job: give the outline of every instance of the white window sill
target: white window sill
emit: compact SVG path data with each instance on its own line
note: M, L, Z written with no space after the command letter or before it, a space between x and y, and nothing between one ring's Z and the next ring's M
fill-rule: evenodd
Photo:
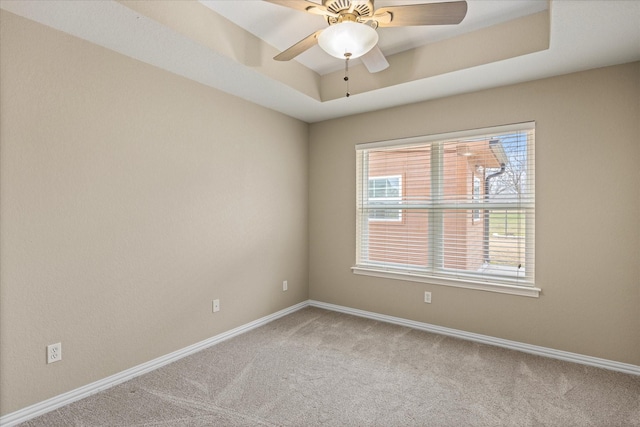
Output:
M354 274L376 277L409 281L472 289L538 298L542 289L532 286L522 286L470 280L442 278L426 276L418 273L391 271L382 269L377 269L372 267L354 266L352 270Z

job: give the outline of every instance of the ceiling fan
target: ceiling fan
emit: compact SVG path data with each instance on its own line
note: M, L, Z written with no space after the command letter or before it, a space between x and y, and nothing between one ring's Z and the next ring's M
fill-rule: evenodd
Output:
M423 25L446 25L459 24L466 16L467 2L463 0L457 1L391 6L374 9L374 0L322 0L321 4L306 0L264 0L271 3L314 14L324 16L329 26L311 34L274 57L277 61L289 61L318 43L324 51L335 57L347 60L360 57L366 68L373 73L386 69L390 65L377 45L378 39L377 28L384 27L416 26Z

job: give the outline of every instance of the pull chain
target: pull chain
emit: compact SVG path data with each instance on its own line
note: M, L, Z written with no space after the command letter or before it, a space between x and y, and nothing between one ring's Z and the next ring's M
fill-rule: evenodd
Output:
M349 68L349 60L352 54L350 53L346 53L344 54L345 58L345 72L344 81L346 82L346 86L347 90L346 93L346 97L350 97L349 86L349 74L348 76Z

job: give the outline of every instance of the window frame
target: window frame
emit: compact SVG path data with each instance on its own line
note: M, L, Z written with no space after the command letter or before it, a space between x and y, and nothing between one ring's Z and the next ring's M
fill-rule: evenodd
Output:
M473 205L466 208L455 208L459 210L468 209L473 218L474 208L493 210L499 209L516 211L526 205L525 209L529 213L526 217L525 264L529 270L526 274L525 280L520 280L520 276L517 272L514 277L508 277L502 280L497 273L487 277L469 271L455 270L455 275L449 275L443 266L436 271L409 268L404 265L400 267L389 262L368 260L368 252L362 252L363 247L368 250L368 226L363 226L364 216L368 216L356 202L356 262L352 269L353 273L370 276L490 291L538 298L541 289L535 286L534 278L535 264L535 248L534 244L535 234L534 218L535 214L535 167L533 158L535 147L535 136L527 145L527 167L526 172L527 186L534 189L529 202L516 204L497 201L486 203L476 203L472 200ZM357 153L357 193L362 194L365 189L368 198L368 186L368 159L360 158L361 155L365 156L368 150L378 148L399 148L430 144L432 150L450 140L526 131L535 134L535 121L509 125L447 133L360 144L355 145ZM429 257L442 256L440 249L429 248ZM438 233L438 227L442 228L442 217L435 222L433 233ZM442 171L429 169L432 177ZM429 227L434 222L430 212ZM367 258L367 262L362 262L361 257ZM440 167L433 163L430 167ZM476 176L472 173L472 180Z

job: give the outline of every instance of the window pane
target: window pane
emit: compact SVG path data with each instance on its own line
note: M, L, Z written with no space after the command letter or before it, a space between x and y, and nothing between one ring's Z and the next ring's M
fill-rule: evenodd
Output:
M392 263L424 268L428 265L428 216L426 210L405 210L403 214L403 222L399 225L393 223L372 221L368 226L368 258L369 262L387 264Z
M525 220L526 214L522 211L491 210L489 213L489 264L496 266L510 267L522 269L525 265L525 244L526 231Z
M483 221L473 221L473 210L447 210L444 212L443 255L443 267L446 269L453 269L474 272L480 271L484 263L484 244Z
M525 212L516 210L480 210L481 221L473 221L474 210L447 210L444 214L444 231L443 240L444 268L462 270L472 273L493 274L518 277L524 275L525 261Z

